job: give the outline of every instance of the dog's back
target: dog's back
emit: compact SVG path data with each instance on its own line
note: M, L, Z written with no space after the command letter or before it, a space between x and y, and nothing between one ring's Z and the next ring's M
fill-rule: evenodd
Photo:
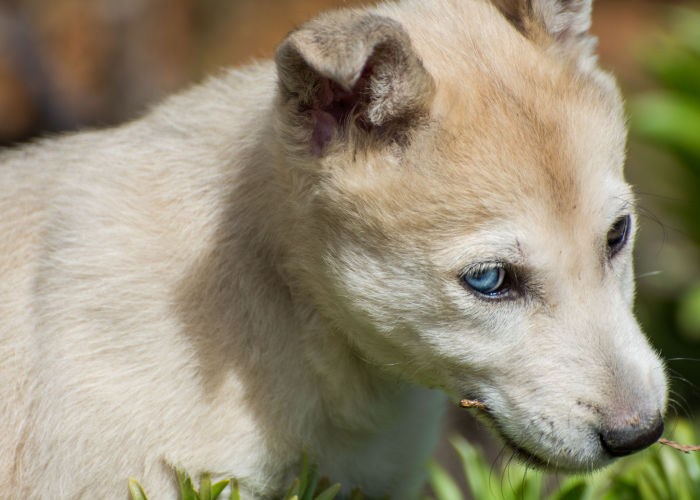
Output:
M151 475L159 463L163 466L162 482L153 481L153 489L165 488L173 476L162 459L147 459L148 453L167 454L169 420L197 422L197 412L188 412L188 406L205 404L198 398L196 356L179 336L189 316L197 314L195 301L208 299L183 289L202 255L228 237L223 231L250 233L257 222L250 217L231 220L232 227L222 229L222 221L236 216L227 213L232 193L245 193L236 183L256 184L260 152L260 136L266 133L275 89L274 70L270 64L230 73L209 84L173 98L140 120L115 129L88 132L47 140L2 154L1 163L0 230L4 236L0 242L0 344L2 348L0 401L4 432L0 433L0 486L6 494L40 495L36 485L55 484L55 492L89 494L81 485L90 474L113 493L124 491L124 477ZM240 203L253 213L260 201L255 193ZM217 340L203 340L216 358ZM248 266L246 254L238 257L240 267ZM99 472L118 469L120 478ZM210 428L212 440L217 439L216 426ZM240 170L252 170L240 181Z

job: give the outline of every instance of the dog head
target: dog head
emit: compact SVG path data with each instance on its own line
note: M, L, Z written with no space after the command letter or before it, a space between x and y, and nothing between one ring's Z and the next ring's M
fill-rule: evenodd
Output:
M632 191L623 178L626 131L620 95L612 78L597 67L589 33L591 0L437 0L429 2L409 0L365 11L342 11L325 15L292 32L276 53L280 88L276 128L285 167L281 175L288 190L295 222L289 236L292 272L319 312L371 363L419 384L442 388L455 399L468 398L483 402L494 428L513 448L540 465L567 470L592 469L653 442L660 436L666 400L666 381L662 364L648 344L632 314L634 293L632 249L637 219Z

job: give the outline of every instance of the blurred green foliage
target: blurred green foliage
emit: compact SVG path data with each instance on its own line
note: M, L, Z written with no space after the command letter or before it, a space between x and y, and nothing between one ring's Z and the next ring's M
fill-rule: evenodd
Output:
M665 271L657 278L666 282L664 294L650 294L641 286L638 304L639 317L645 328L669 362L672 376L677 380L686 383L673 388L685 412L700 408L700 399L696 383L700 378L700 277L696 260L700 257L700 183L700 9L687 7L670 8L668 32L655 34L645 46L642 55L642 64L658 85L659 89L642 94L630 101L632 137L653 145L666 155L674 159L674 168L678 168L680 182L676 182L674 196L660 199L663 222L667 229L678 233L687 247L693 246L696 250L685 253L686 262L666 262L687 275L673 287L673 281ZM645 165L660 182L670 174L666 165Z
M209 474L203 474L200 480L200 485L199 490L195 489L188 473L177 469L176 473L179 486L180 500L217 500L220 495L230 482L231 486L229 500L241 500L238 485L236 481L225 480L212 484ZM131 500L149 500L143 488L136 479L132 478L129 481L129 489L131 496Z
M596 473L559 478L529 468L524 464L512 460L495 465L489 462L482 451L461 438L454 438L453 443L472 500L660 500L692 500L700 498L700 454L683 452L657 444L642 452L620 460L610 467ZM331 485L327 478L318 478L316 467L303 456L301 475L295 480L282 500L336 500L340 488L339 484ZM201 477L199 491L194 488L189 475L182 471L177 471L181 500L216 500L230 482L229 500L241 500L237 480L226 480L213 484L207 474ZM428 465L434 498L424 497L423 500L465 500L465 496L454 478L434 461ZM679 420L669 425L669 438L682 443L698 443L698 434L689 421ZM147 496L138 481L131 479L129 485L132 500L147 500ZM362 491L356 488L350 495L350 500L365 500Z
M700 498L700 455L696 453L686 453L658 444L642 452L618 461L610 467L595 473L567 477L559 481L545 473L528 469L526 465L512 461L503 466L493 466L484 457L482 451L460 438L452 441L458 453L472 500L627 500L691 500ZM435 500L466 500L454 479L435 463L430 465L432 487L435 494ZM684 443L697 443L698 435L689 421L681 420L673 424L668 434L676 441Z
M300 476L295 479L282 500L334 500L340 489L340 484L331 485L326 477L318 478L316 465L309 465L307 456L305 453L302 458L302 468ZM179 500L217 500L224 491L227 485L231 485L229 493L229 500L242 500L239 489L238 483L235 479L231 480L225 480L212 484L210 476L204 473L200 479L200 485L198 490L194 488L191 478L187 472L180 470L176 470L179 487ZM147 496L139 482L133 478L128 481L132 500L148 500ZM351 492L350 500L364 500L364 496L361 490L356 489Z

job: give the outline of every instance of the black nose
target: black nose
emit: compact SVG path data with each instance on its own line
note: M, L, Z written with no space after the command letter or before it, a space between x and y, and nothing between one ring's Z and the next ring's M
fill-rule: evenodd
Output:
M611 420L608 424L604 426L600 434L601 443L606 451L611 455L615 457L624 456L642 449L652 444L658 440L663 432L664 426L661 415L658 412L652 415L640 415L638 412L631 416L617 417Z

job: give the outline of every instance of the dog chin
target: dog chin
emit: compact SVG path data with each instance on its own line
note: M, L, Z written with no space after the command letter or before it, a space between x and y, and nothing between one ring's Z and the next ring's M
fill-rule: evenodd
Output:
M565 457L566 461L560 461L561 459L555 456L546 458L546 459L521 447L507 437L500 435L501 438L513 454L514 457L524 463L529 467L551 473L562 473L566 474L583 473L589 473L610 464L613 459L602 453L594 457L589 457L585 460L577 462L576 458L569 456Z
M600 450L591 454L590 452L563 456L554 449L548 456L548 450L541 450L537 453L533 452L522 446L504 432L491 412L483 412L481 415L505 445L512 453L513 457L527 465L528 467L550 473L561 473L565 474L582 473L589 473L611 464L615 459L604 451L603 447L598 444Z

